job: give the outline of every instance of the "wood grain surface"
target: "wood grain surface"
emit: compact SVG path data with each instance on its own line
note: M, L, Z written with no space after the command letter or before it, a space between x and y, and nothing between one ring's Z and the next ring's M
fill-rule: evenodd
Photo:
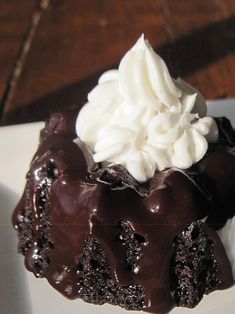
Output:
M18 51L27 28L35 5L35 0L23 0L19 2L18 0L0 0L0 65L0 97L2 97L12 70L14 66Z
M235 96L235 0L159 0L121 0L117 1L101 0L51 0L47 9L42 12L32 40L31 48L24 61L20 75L10 96L5 91L5 97L1 102L2 113L1 120L2 124L20 123L45 119L53 111L64 109L74 105L79 106L85 102L87 93L95 84L100 73L107 69L117 67L120 59L123 55L135 42L142 32L156 50L166 61L171 73L175 77L180 76L200 90L207 99L211 99ZM0 38L1 44L5 51L14 50L14 57L19 49L19 42L11 49L9 48L10 34L7 30L11 17L10 12L6 17L5 31L0 28L6 38ZM7 78L15 60L9 55L4 65L4 54L0 53L0 61L5 67L4 74L0 74L0 84L5 87ZM21 11L26 14L33 2L23 0L21 4ZM16 22L12 19L13 29L20 37L20 32L17 28ZM0 6L7 7L7 1L0 0ZM17 7L15 0L13 6Z

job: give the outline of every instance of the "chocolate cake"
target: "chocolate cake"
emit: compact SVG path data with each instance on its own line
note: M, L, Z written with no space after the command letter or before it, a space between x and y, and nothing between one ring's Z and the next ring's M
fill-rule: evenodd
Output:
M85 158L80 148L73 141L76 135L71 128L75 112L53 114L41 133L40 145L27 176L27 182L24 194L13 215L13 222L19 237L19 252L25 256L26 267L38 277L46 277L50 284L70 299L81 298L85 301L97 304L110 303L132 310L142 310L155 313L166 313L175 305L193 307L202 299L204 293L208 293L214 290L227 288L233 284L231 267L224 249L216 232L218 225L210 222L222 217L223 224L232 215L235 204L233 200L226 198L233 188L231 178L235 173L235 157L230 146L234 145L231 129L220 129L220 135L228 134L226 141L222 135L220 143L210 147L206 156L195 166L184 172L174 169L169 169L156 174L148 184L141 185L120 167L94 168L94 171L87 172ZM217 183L216 179L222 166L230 171L223 173ZM217 185L227 183L223 190ZM203 217L207 217L207 222L199 222ZM219 118L218 125L223 126Z
M13 214L13 223L19 238L18 250L25 258L25 266L37 277L45 277L52 286L69 299L80 298L87 302L101 305L107 303L120 306L128 310L139 310L159 314L167 313L175 306L194 308L204 296L218 289L230 288L234 282L231 264L217 231L225 225L228 219L233 217L235 212L235 191L233 180L235 173L235 132L226 118L215 119L218 130L218 141L209 144L203 157L185 169L173 166L154 170L154 175L144 180L139 180L125 164L112 162L96 162L90 145L77 136L75 128L78 111L75 107L72 111L52 114L41 133L39 147L32 161L27 177L26 186L22 197ZM195 135L194 131L190 129L187 134ZM204 130L200 125L200 131L206 134ZM188 129L190 123L185 123Z

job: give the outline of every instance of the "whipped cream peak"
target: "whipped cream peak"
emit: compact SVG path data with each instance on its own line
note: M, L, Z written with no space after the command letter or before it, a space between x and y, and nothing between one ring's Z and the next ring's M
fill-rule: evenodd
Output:
M156 171L160 171L168 167L176 167L182 169L188 168L202 158L207 151L208 141L215 142L219 136L215 121L210 117L206 117L206 102L200 93L181 79L172 79L165 63L160 56L156 54L148 42L142 35L131 49L125 54L120 63L118 70L110 70L102 74L97 85L88 95L88 101L79 113L76 124L76 129L78 137L89 146L93 153L94 161L109 164L122 164L138 182L143 182L152 177Z
M122 59L119 66L119 84L121 93L126 100L134 105L141 101L146 103L146 105L153 106L159 110L163 107L179 106L179 98L181 97L182 93L180 89L176 87L171 78L165 63L154 51L147 41L142 35L133 47L125 55Z

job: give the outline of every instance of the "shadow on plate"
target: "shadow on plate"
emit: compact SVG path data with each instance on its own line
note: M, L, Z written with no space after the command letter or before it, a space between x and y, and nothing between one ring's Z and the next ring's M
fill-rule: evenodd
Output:
M29 297L28 288L26 282L25 272L23 266L22 258L17 253L17 243L16 234L11 223L11 218L12 212L18 200L18 195L14 192L4 186L5 185L0 184L0 240L1 238L0 247L0 272L1 276L0 283L0 306L2 314L14 314L18 313L23 314L32 314Z

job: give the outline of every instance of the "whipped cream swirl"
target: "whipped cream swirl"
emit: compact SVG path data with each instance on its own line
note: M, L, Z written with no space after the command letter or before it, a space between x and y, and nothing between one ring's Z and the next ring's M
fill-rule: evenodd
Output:
M136 43L125 55L121 61L118 70L111 70L104 73L99 79L98 84L88 95L88 103L84 105L78 116L76 124L77 136L91 148L95 162L101 162L107 165L115 163L123 165L137 181L143 182L152 177L156 170L160 171L168 167L176 167L182 169L188 168L202 158L207 151L208 141L216 141L218 134L216 124L212 118L206 116L206 104L199 92L180 79L172 80L164 61L154 51L142 35Z

